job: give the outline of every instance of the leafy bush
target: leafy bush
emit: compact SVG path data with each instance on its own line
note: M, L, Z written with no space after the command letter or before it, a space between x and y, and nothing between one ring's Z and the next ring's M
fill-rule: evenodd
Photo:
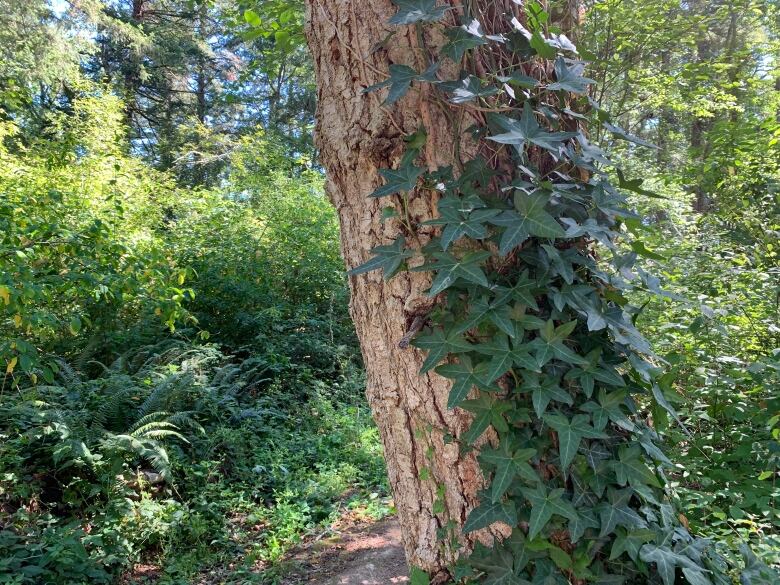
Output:
M218 535L230 530L225 518L235 514L247 514L247 522L264 525L261 534L253 538L251 554L257 559L274 560L307 529L330 518L341 495L352 488L366 494L384 490L381 451L366 408L359 405L360 372L347 361L339 374L328 373L332 384L341 385L339 403L329 396L329 386L304 364L292 362L282 365L259 357L236 363L213 346L193 347L185 342L172 340L126 353L95 379L82 380L74 370L61 366L57 385L24 388L21 398L0 408L3 450L0 460L0 476L4 478L0 502L11 518L0 533L0 575L13 573L18 582L107 582L140 558L179 555L191 548L213 556ZM342 402L351 395L352 406ZM230 545L226 535L220 546Z

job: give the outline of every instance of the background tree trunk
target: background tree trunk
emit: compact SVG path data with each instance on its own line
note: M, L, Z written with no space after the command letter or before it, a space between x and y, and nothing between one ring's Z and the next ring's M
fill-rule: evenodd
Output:
M429 139L421 157L429 169L456 164L457 141L461 149L474 148L459 129L466 129L474 123L455 110L446 113L431 98L430 88L415 86L399 103L389 108L380 105L385 92L362 94L364 88L386 79L390 63L407 64L421 71L429 64L413 26L398 28L385 23L397 11L389 0L307 0L307 36L313 55L318 82L317 144L327 173L327 192L340 217L342 254L349 269L368 261L372 247L391 243L399 232L399 219L382 220L382 208L392 204L402 214L400 198L367 198L382 181L377 169L397 167L405 148L403 138L424 125ZM417 317L424 316L433 304L424 294L430 283L428 274L403 272L387 283L378 271L350 278L352 316L361 345L367 373L367 397L383 441L389 478L398 512L408 562L433 574L441 573L443 566L454 559L457 548L472 545L459 531L484 482L474 454L460 454L458 444L449 440L465 431L470 415L464 411L448 411L447 402L451 382L435 374L419 375L424 353L413 348L402 349L398 346ZM410 195L409 210L412 224L434 217L437 195L428 191ZM510 0L485 2L487 17L505 25L512 13L521 18L520 8ZM488 539L502 528L494 524L491 531L475 532L477 538ZM424 245L427 227L416 227ZM441 44L440 39L425 38L429 47Z

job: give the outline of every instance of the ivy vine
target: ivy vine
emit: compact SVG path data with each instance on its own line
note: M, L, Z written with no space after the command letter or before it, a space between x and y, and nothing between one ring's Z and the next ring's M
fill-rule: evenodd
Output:
M435 53L462 67L458 79L441 79L442 63L432 62L422 73L406 65L390 65L390 78L366 90L389 88L386 104L397 102L416 84L429 83L448 108L478 110L485 122L469 129L480 153L456 166L429 172L414 164L426 142L424 128L407 140L407 151L398 168L380 171L385 181L371 197L398 197L403 206L409 197L439 191L438 218L424 223L439 227L438 235L421 248L408 245L416 227L407 215L401 222L405 232L391 243L375 249L373 258L350 274L382 269L386 279L403 270L432 272L429 296L438 300L427 327L411 344L428 352L421 372L433 371L453 381L448 406L473 413L471 427L457 440L469 450L491 426L497 439L479 448L478 458L486 480L479 505L469 514L462 531L469 533L501 521L513 529L510 536L490 547L479 544L452 569L455 581L490 585L653 584L729 585L736 569L725 562L714 543L690 534L675 508L665 475L670 463L659 446L659 435L640 412L649 408L655 420L675 415L664 394L669 391L660 360L634 325L639 309L631 305L625 293L638 290L661 294L657 279L635 265L638 255L652 255L641 242L631 242L625 221L637 218L628 207L625 190L654 195L616 169L608 153L587 140L586 127L599 124L618 138L650 146L613 125L587 94L595 82L587 78L575 45L552 26L548 13L535 1L526 2L524 23L508 14L501 30L487 32L465 3L460 24L450 8L431 0L393 0L398 9L390 24L417 27L417 37L424 43L426 26L438 27L447 43ZM775 583L776 577L745 548L740 577L744 584ZM420 254L425 262L409 269L409 260ZM512 163L496 165L485 153Z

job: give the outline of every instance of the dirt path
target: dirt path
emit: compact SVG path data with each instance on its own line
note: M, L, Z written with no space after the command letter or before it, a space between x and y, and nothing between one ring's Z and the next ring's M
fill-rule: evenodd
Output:
M290 575L282 581L282 585L391 585L409 583L406 561L401 544L400 531L397 521L393 518L370 525L359 524L331 537L320 540L298 551L292 558L293 568Z

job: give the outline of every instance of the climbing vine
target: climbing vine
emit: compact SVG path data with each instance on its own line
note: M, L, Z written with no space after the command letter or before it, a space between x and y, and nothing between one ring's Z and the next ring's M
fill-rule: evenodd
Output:
M402 232L392 243L373 249L374 257L351 274L383 269L386 279L403 270L431 272L429 296L437 302L412 344L428 353L421 372L432 371L453 381L448 406L473 413L471 427L457 439L463 450L476 449L487 487L462 528L466 534L501 522L511 528L511 535L489 547L479 544L453 568L454 580L499 585L594 583L727 585L735 572L718 553L715 543L691 535L676 509L665 477L669 465L650 420L676 416L664 395L669 390L662 363L633 324L640 311L629 303L627 292L641 290L661 295L658 280L635 265L638 255L653 255L640 241L632 241L625 222L638 219L628 206L625 190L653 197L637 180L627 179L602 149L587 140L587 127L601 126L617 138L652 147L615 126L588 96L595 82L587 78L575 45L552 25L550 15L535 1L525 3L525 19L507 16L497 31L484 25L466 1L458 13L431 0L393 0L398 9L390 24L414 27L428 65L422 72L403 64L390 65L390 78L366 90L389 89L384 104L394 104L418 84L428 84L451 120L461 108L477 123L461 130L455 123L459 159L454 167L429 171L416 164L427 140L424 127L407 139L407 149L398 168L380 171L385 183L370 196L396 198ZM438 217L423 224L439 227L438 235L421 247L416 225L406 209L411 196L437 196ZM745 547L745 567L740 568L742 583L773 583L775 578ZM443 39L434 51L425 45L430 38ZM472 146L460 148L464 134ZM454 80L444 73L460 69Z

